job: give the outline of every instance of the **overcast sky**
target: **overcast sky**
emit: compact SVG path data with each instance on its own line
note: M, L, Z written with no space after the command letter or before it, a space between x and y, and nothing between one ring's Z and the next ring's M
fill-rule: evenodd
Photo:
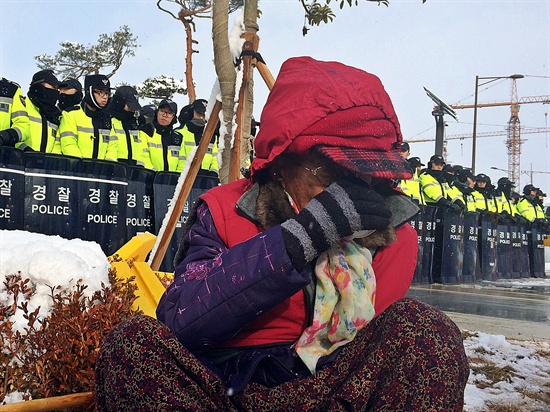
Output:
M360 1L358 7L337 10L334 23L312 28L304 38L301 33L304 19L299 0L260 0L262 15L259 21L260 52L275 77L282 63L291 56L308 55L321 60L335 60L361 68L380 77L392 99L406 139L434 139L435 121L432 115L433 103L422 90L424 85L448 104L474 103L475 76L506 76L518 73L526 77L517 81L518 97L550 95L550 0L521 0L511 1L489 0L429 0L424 4L419 0L391 0L388 7ZM87 45L95 43L100 33L112 33L126 23L138 38L139 48L112 79L112 83L138 84L147 78L166 75L184 79L184 25L157 9L155 0L108 1L86 0L0 0L0 75L19 83L26 95L31 77L38 69L33 56L43 53L54 55L62 41L76 41ZM507 170L508 161L505 130L510 114L509 106L478 109L477 133L503 131L503 136L478 138L476 154L476 172L486 173L495 181L507 173L489 169L493 166ZM210 20L197 20L196 37L200 53L193 56L198 97L209 98L215 77L213 65ZM523 134L521 162L521 189L530 179L528 171L550 172L550 146L548 133ZM548 104L523 104L519 115L522 127L548 127ZM479 102L508 102L511 97L511 80L502 80L479 88ZM447 144L447 158L450 163L471 166L472 139L451 140ZM446 117L448 136L472 133L473 109L457 110L461 122ZM255 74L255 118L259 117L268 92L260 76ZM434 142L412 144L412 154L427 161L434 151ZM533 173L533 182L548 193L550 189L550 173ZM186 104L186 98L179 96L176 100Z

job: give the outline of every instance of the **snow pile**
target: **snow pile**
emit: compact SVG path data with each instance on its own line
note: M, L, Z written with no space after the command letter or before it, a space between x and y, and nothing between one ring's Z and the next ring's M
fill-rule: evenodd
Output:
M28 308L32 311L40 307L39 316L44 317L49 313L52 303L50 286L60 286L66 288L73 288L80 278L88 287L83 293L88 297L101 288L101 282L108 284L108 272L110 265L106 256L97 243L77 239L67 240L57 236L50 236L22 231L15 231L1 230L0 235L0 301L5 302L9 300L4 284L7 275L12 275L20 272L24 279L29 278L31 287L36 288L36 292L29 302ZM22 318L22 311L18 311L10 320L15 322L14 328L23 332L21 328L26 325L26 320Z
M480 332L474 332L473 336L466 338L464 344L470 363L470 374L465 393L465 402L464 411L471 412L486 411L488 404L511 405L523 411L546 411L550 410L547 403L550 398L550 388L548 384L550 380L550 343L542 341L537 342L527 341L507 340L503 335L491 335ZM494 376L502 376L496 380Z

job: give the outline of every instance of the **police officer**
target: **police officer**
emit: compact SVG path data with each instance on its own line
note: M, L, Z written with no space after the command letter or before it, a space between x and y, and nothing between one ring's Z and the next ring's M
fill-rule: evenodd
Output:
M176 122L177 105L174 101L167 99L163 99L160 103L156 111L152 122L144 125L139 132L141 139L147 143L145 149L144 164L146 168L158 171L182 172L185 162L182 150L183 137L179 132L175 131L173 127Z
M462 166L446 164L443 168L442 172L447 183L449 187L447 194L447 198L454 204L459 206L461 210L466 211L467 209L463 194L461 190L457 186L457 179L456 172L462 170Z
M441 155L433 155L428 162L428 167L419 177L419 181L421 186L422 194L427 205L434 205L442 207L450 207L458 211L461 209L459 205L454 205L448 197L448 193L450 189L445 179L443 172L443 168L446 163Z
M536 194L535 203L535 207L537 210L537 216L541 216L540 219L545 220L547 220L544 211L544 198L547 196L542 190L538 189Z
M541 219L545 218L544 214L539 206L539 201L537 193L540 189L536 187L531 184L527 184L523 189L523 195L521 199L517 204L517 210L520 215L530 222L532 222L537 219Z
M58 103L58 108L62 111L70 111L78 109L79 106L83 98L82 86L78 79L74 78L67 78L60 83L58 88L59 92Z
M408 159L410 155L410 147L409 143L404 141L404 142L401 143L400 148L400 153L403 158Z
M517 212L511 197L512 190L516 185L506 177L501 177L497 183L497 187L495 193L495 199L497 208L497 212L501 215L504 215L505 218L514 217Z
M143 105L139 112L138 121L139 129L140 129L147 124L148 124L152 123L155 118L157 108L155 104L148 104L144 106Z
M86 75L84 83L84 97L82 102L76 110L62 112L61 122L59 129L61 149L63 154L77 157L116 161L118 157L118 144L112 129L111 117L105 109L109 102L111 94L110 81L104 74Z
M490 177L485 174L481 173L477 175L476 174L474 190L473 194L476 201L476 208L478 211L496 213L497 209L496 203L494 197L493 188Z
M419 174L421 169L424 165L419 157L412 157L407 159L407 160L413 171L412 178L407 180L401 180L399 185L404 194L408 196L416 203L421 205L425 204L422 193L419 180Z
M0 81L0 147L4 146L9 146L13 147L18 143L28 139L29 131L29 121L25 105L25 100L22 94L22 90L18 84L2 77Z
M54 74L52 70L41 70L33 75L27 96L26 103L27 112L30 124L28 137L15 146L25 150L29 150L38 151L46 153L61 153L59 145L55 143L58 139L58 131L61 112L56 105L59 96L58 87L60 83Z
M207 101L203 99L197 99L190 105L183 108L178 119L183 126L176 130L183 135L183 153L186 161L190 160L191 151L199 144L203 134L206 122L205 117ZM214 177L218 177L218 163L217 159L218 151L218 147L216 139L216 134L213 135L210 142L201 164L201 174Z
M138 94L135 88L130 86L119 86L115 92L108 110L112 117L113 130L118 142L118 160L129 165L133 165L144 166L144 158L146 150L146 143L139 134L139 129L138 118L141 107L138 100Z
M512 203L515 208L517 205L517 204L521 198L521 196L519 193L512 191L510 197ZM517 213L517 209L516 207L516 211Z
M462 199L466 207L466 212L476 212L476 202L473 194L475 182L475 177L469 169L463 168L456 171L455 176L454 187L459 190L462 195Z

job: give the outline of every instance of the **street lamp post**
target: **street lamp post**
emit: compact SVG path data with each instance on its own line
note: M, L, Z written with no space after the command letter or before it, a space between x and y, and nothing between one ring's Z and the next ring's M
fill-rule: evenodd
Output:
M550 174L550 172L544 171L539 171L533 170L532 166L533 166L531 162L530 166L530 170L523 170L519 172L528 175L530 179L530 184L533 184L533 174Z
M476 76L475 85L474 110L473 122L472 145L472 163L471 168L473 173L475 174L476 150L476 143L477 121L478 95L478 91L479 87L490 83L500 79L517 79L524 78L524 75L518 74L514 74L509 76L492 76L484 77ZM488 80L484 82L480 83L479 84L479 80Z
M522 170L521 169L520 174L524 174L529 176L530 180L529 181L530 184L533 184L533 174L550 174L550 172L544 171L534 171L532 168L532 162L530 170ZM491 169L506 172L508 175L508 170L492 166ZM519 189L520 183L520 182L514 182Z

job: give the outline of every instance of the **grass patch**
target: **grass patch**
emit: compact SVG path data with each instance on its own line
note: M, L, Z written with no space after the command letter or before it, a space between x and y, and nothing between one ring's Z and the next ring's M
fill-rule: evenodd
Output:
M529 390L526 388L517 388L517 392L528 398L532 399L541 403L541 404L550 405L550 390L540 391L535 391ZM548 388L550 389L550 384L548 384L544 386Z
M521 407L510 404L505 404L494 402L487 402L485 411L488 412L525 412Z
M479 347L474 349L474 352L484 355L493 355L496 354L492 351L489 351L482 347Z
M473 372L477 375L477 374L484 375L488 382L484 383L479 382L483 387L483 388L476 383L476 387L477 386L482 389L493 385L496 383L503 381L510 382L512 377L516 376L516 370L512 367L508 365L501 367L491 362L487 362L480 365L471 366Z
M461 330L461 334L462 340L465 340L471 337L478 337L478 333L477 332L473 332L466 330Z

